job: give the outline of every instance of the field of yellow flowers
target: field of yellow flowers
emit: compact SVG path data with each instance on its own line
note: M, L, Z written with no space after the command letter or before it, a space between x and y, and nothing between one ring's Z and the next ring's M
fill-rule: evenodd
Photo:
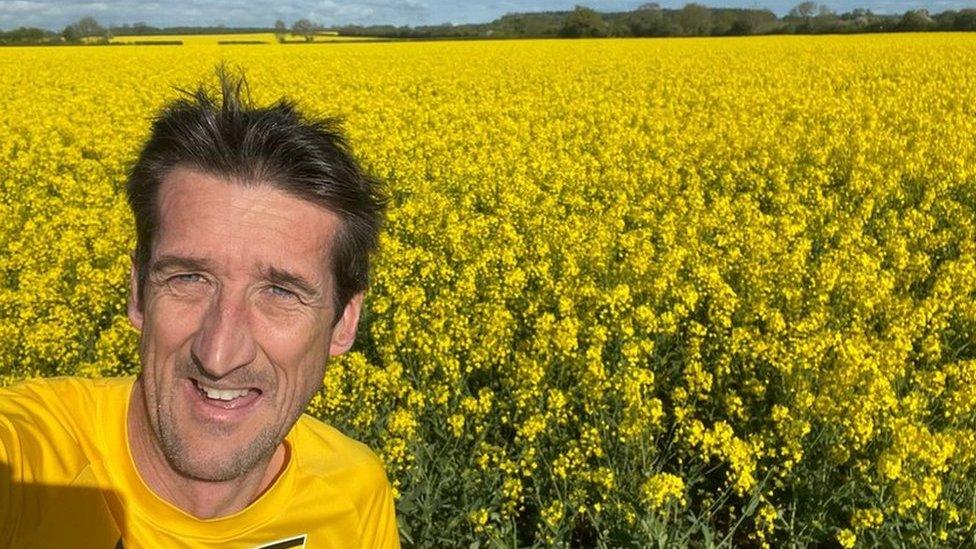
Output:
M396 486L403 542L426 546L645 546L802 544L959 546L976 544L976 62L976 36L930 34L705 39L398 43L279 47L241 46L7 48L0 56L0 385L31 376L124 374L136 372L135 337L123 314L133 228L121 188L155 109L184 89L209 80L221 60L246 70L257 103L292 95L309 111L343 116L355 151L370 171L387 182L393 201L357 350L332 366L312 411L378 449Z
M280 43L278 36L274 33L236 33L232 34L176 35L122 35L114 36L108 41L113 44L167 45L208 46L240 44L248 43L254 45L265 44L276 45ZM361 42L390 39L361 36L349 36L325 33L313 36L312 42L318 43ZM282 42L289 44L305 43L307 39L303 36L286 33L281 35ZM102 38L92 38L90 43L99 43Z

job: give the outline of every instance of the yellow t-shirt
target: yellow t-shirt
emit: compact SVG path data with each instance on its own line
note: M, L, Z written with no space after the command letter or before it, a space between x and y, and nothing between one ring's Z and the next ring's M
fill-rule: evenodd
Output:
M0 547L225 547L230 548L285 547L399 547L392 494L381 463L369 449L316 419L303 415L284 439L290 450L288 464L269 489L244 510L224 518L199 520L159 498L145 485L134 466L126 435L126 416L134 378L99 379L59 378L40 379L0 390Z

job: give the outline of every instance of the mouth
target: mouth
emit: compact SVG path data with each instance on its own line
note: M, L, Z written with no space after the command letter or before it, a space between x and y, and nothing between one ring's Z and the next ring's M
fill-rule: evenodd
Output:
M242 411L253 406L261 397L262 391L254 387L232 388L224 388L211 386L196 379L190 378L189 380L199 403L210 409L232 411Z

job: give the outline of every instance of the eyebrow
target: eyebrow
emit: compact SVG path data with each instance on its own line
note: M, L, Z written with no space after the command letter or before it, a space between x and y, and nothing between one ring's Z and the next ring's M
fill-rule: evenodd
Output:
M209 262L204 259L192 257L169 255L165 255L156 259L150 267L150 271L156 273L165 271L180 270L208 270L209 266Z

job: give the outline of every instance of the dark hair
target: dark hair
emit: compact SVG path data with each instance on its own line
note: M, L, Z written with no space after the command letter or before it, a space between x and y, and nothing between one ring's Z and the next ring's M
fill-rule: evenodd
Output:
M251 105L244 76L232 76L222 66L217 71L221 95L219 104L203 85L164 106L152 124L151 133L130 173L127 183L128 200L135 218L137 238L134 259L137 268L139 300L141 305L154 239L159 225L158 196L161 182L174 168L183 167L246 184L267 184L332 211L341 219L341 227L334 239L331 253L335 287L336 320L349 300L368 286L369 256L378 247L378 235L386 202L378 181L364 173L352 155L336 118L308 118L301 115L293 102L283 98L271 106L256 108Z

